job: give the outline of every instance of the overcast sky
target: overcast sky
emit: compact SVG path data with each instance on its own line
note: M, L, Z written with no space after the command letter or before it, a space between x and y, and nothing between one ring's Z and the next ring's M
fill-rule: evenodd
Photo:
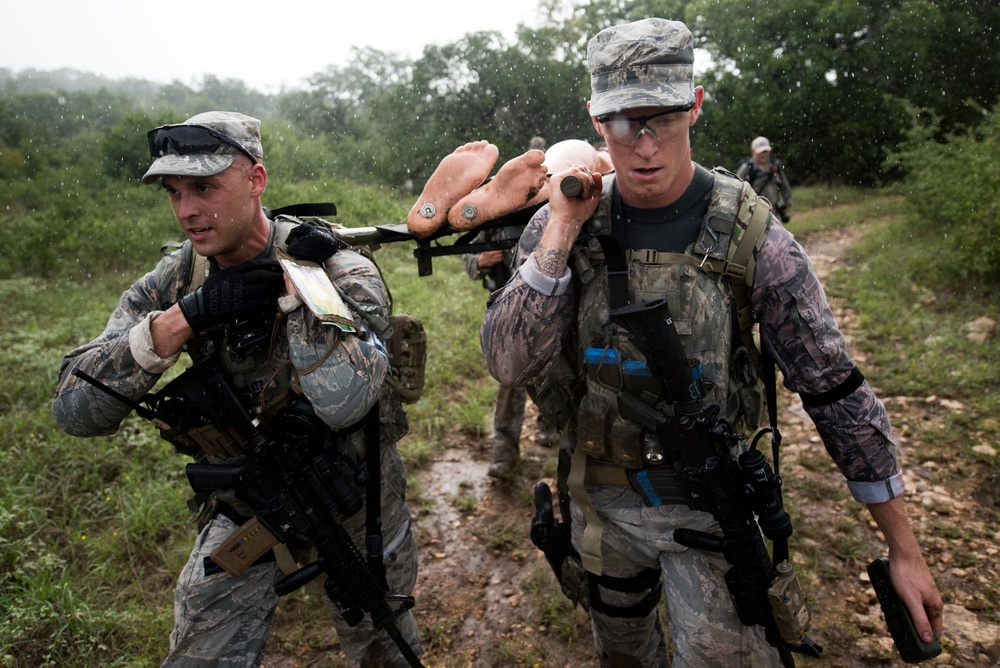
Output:
M0 66L18 71L28 68L51 70L67 67L115 78L131 76L164 83L177 79L187 85L199 83L204 75L238 79L263 92L276 92L282 87L302 87L305 78L332 65L345 66L352 46L368 46L405 56L418 57L426 44L448 44L475 30L498 30L511 39L518 24L539 25L538 0L497 0L473 2L466 0L215 0L156 2L145 0L9 0L2 11L4 36L0 40Z

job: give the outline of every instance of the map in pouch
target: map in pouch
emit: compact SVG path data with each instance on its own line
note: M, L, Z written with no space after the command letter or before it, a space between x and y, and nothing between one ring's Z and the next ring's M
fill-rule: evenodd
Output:
M277 255L282 267L291 280L304 302L319 320L325 323L334 325L347 332L357 332L356 324L348 308L332 282L324 267L316 263L294 259L279 249Z

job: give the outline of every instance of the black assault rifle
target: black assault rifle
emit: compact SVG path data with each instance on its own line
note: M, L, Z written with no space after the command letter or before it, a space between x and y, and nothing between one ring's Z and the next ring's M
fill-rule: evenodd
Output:
M781 478L774 474L763 454L753 447L735 458L730 450L743 440L719 414L718 406L705 406L697 365L688 361L664 299L612 309L610 319L630 332L630 340L644 356L654 377L658 379L672 404L673 414L668 415L622 389L617 394L620 415L642 426L647 435L645 449L649 463L670 459L675 465L643 468L642 488L648 490L647 499L659 489L679 489L690 509L711 513L721 526L722 537L687 529L676 529L673 538L684 546L721 553L732 567L724 578L742 624L762 626L767 641L778 649L784 666L794 667L793 651L817 658L823 649L804 634L810 622L804 598L788 556L787 538L792 534L791 520L784 510L781 495ZM774 542L774 560L768 553L760 531Z
M236 500L252 509L254 516L210 557L222 569L236 576L279 542L288 543L298 536L306 536L317 550L318 559L281 579L275 586L275 592L282 597L325 573L324 590L350 627L356 626L367 612L375 627L387 632L411 666L422 668L422 663L399 631L394 621L414 605L413 597L389 593L384 571L380 525L366 536L368 559L363 556L339 521L358 513L364 504L354 485L369 485L369 504L379 502L370 492L377 489L378 451L369 453L369 472L355 468L354 463L326 445L330 430L306 405L285 407L274 417L269 436L260 431L240 402L215 353L203 357L156 394L148 394L138 404L79 370L73 373L134 409L140 416L153 422L180 451L190 454L204 444L224 452L237 443L240 453L227 465L190 463L185 472L194 491L234 490ZM377 428L377 403L363 429Z

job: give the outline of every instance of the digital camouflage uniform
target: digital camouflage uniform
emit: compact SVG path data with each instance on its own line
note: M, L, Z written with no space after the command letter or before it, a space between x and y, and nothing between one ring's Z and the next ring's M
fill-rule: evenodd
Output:
M497 391L493 420L492 451L493 464L490 470L491 475L501 477L508 474L519 461L520 454L519 445L528 393L525 387L514 387L500 384ZM463 261L468 275L475 280L482 280L485 288L492 291L500 288L509 275L514 256L513 251L504 251L503 266L498 271L491 267L483 268L478 265L478 253L463 254ZM512 238L520 234L520 228L494 228L481 232L473 239L472 243L490 242L502 238ZM558 438L556 430L544 416L539 413L538 422L539 444L551 447ZM502 281L498 285L497 276Z
M668 622L674 642L674 666L777 666L777 652L767 645L759 628L741 626L722 576L729 567L721 555L686 548L673 541L673 529L684 527L720 533L712 515L679 505L647 506L630 486L586 483L585 490L604 527L600 546L604 574L628 578L653 567L662 570ZM491 300L480 336L490 372L503 384L517 385L535 384L556 366L563 344L587 348L615 329L607 322L606 285L601 264L586 295L571 269L558 281L540 273L532 253L550 216L548 205L536 214L520 239L516 273L505 289ZM790 390L816 396L840 384L855 369L805 250L775 219L757 257L750 309L759 326L761 343L771 351ZM821 407L806 407L829 452L846 478L854 498L863 503L884 502L902 493L903 485L887 413L866 382L846 398ZM732 299L726 280L719 275L692 276L689 267L671 269L670 279L660 295L652 291L651 267L630 259L629 286L631 303L665 296L689 356L703 344L712 356L709 332L727 332L732 326L728 305L704 311L705 299L690 297L690 285L702 290L714 283L725 304ZM670 663L657 608L643 618L617 618L593 611L593 628L602 666L665 666ZM730 369L707 367L708 400L722 408L722 415L735 421L746 408L738 402L738 391L727 378ZM606 175L601 205L583 231L590 231L610 209L615 179ZM571 499L573 545L579 551L586 520L576 499ZM580 447L578 429L583 411L578 409L564 429L563 444L571 450ZM601 588L601 598L620 607L638 602L646 593L626 594ZM588 466L611 463L600 456L588 458ZM728 367L728 357L715 355L715 363ZM612 344L628 348L620 338L611 338ZM584 383L583 365L574 373ZM587 396L600 389L589 383ZM581 349L568 357L581 359Z
M383 383L389 365L382 345L375 336L340 335L337 328L322 324L292 295L278 301L284 313L271 341L243 356L234 354L226 341L221 361L245 405L263 414L286 398L289 389L302 394L331 429L345 428L363 419L378 398L381 412L381 514L388 585L391 592L410 595L417 575L417 558L406 499L406 472L394 443L406 433L407 423L398 396ZM114 434L131 409L73 374L74 369L82 371L138 402L177 361L178 356L162 359L153 352L149 323L179 299L178 288L186 282L179 272L190 247L165 255L156 268L133 284L122 296L102 335L70 352L63 360L52 411L59 425L71 435L90 437ZM272 586L281 575L274 561L251 566L239 579L223 573L205 576L204 559L237 525L221 513L206 523L197 540L175 590L175 622L165 666L259 666L278 602ZM369 617L352 629L330 605L331 617L348 660L356 666L409 666L385 631L373 629ZM361 305L369 305L384 314L388 311L386 290L374 264L356 252L341 250L326 263L333 282ZM364 555L365 515L364 509L342 523ZM416 623L410 611L396 621L404 639L420 654ZM364 452L363 429L345 439L347 449ZM272 223L269 243L259 258L274 258L277 226ZM211 342L199 336L189 341L188 350L192 357Z

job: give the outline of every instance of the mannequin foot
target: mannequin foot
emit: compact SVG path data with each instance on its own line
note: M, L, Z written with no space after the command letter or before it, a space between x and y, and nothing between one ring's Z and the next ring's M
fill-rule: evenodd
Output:
M497 147L485 140L464 144L443 159L426 183L419 197L407 215L407 230L418 237L428 236L442 226L448 219L449 210L463 197L482 183L488 176L499 155Z
M472 228L522 208L538 195L547 181L546 170L544 165L545 153L539 150L531 150L507 162L489 182L474 190L457 202L448 215L448 223L456 229L464 230Z

